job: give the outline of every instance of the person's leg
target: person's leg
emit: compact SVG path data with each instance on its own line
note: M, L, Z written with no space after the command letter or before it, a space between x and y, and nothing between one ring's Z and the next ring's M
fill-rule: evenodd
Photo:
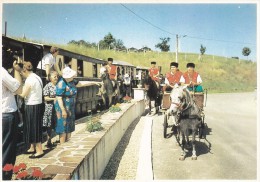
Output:
M35 146L36 150L35 156L38 156L43 154L42 144L41 143L37 143L35 144L36 148Z
M63 143L65 143L66 139L66 133L63 133L59 135L61 145Z
M34 152L35 150L35 145L33 144L31 144L29 150L28 148L27 152Z
M70 140L69 139L71 138L71 133L67 133L66 136L66 142Z
M2 113L2 167L7 164L15 164L16 156L16 136L17 122L17 113L11 113L5 114L7 113ZM12 173L10 172L3 172L2 179L5 180L11 180L12 176Z
M47 144L51 144L51 140L52 128L51 127L47 127Z

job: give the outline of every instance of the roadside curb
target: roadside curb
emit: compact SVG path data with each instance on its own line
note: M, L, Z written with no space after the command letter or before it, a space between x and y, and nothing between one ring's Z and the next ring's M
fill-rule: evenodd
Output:
M140 181L147 180L153 180L152 160L152 155L151 157L152 151L151 152L152 146L152 133L153 117L149 116L144 116L139 119L144 120L145 120L144 128L141 139L140 145L139 156L138 165L137 169L136 180L142 180Z

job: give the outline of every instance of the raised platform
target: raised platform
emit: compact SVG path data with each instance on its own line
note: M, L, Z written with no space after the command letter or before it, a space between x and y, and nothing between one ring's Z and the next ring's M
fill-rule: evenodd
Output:
M69 141L63 144L59 145L54 149L41 158L36 160L33 165L35 167L40 167L46 178L50 178L54 180L98 180L101 176L115 149L130 124L144 113L145 109L144 101L142 99L138 101L134 100L130 103L121 104L122 111L115 113L105 112L100 118L104 130L91 133L86 130L86 123L81 123L80 129L73 135Z

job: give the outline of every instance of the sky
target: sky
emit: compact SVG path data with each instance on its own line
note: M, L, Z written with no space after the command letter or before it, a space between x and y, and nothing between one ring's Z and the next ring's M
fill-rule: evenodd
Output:
M4 31L5 22L7 22L7 36L21 37L24 35L28 38L34 40L39 40L52 43L65 44L72 40L83 40L96 43L103 39L106 34L110 33L117 39L121 39L126 47L142 48L144 46L159 51L154 45L161 42L160 38L170 37L170 51L176 52L176 33L179 38L179 52L200 53L200 44L207 48L205 54L229 57L238 57L242 59L248 59L241 54L244 47L250 47L251 53L248 57L249 60L256 61L257 29L257 3L251 3L212 4L208 3L192 4L187 3L183 4L177 3L137 3L110 3L104 4L100 3L96 4L90 3L50 4L28 3L24 4L2 3L2 31Z

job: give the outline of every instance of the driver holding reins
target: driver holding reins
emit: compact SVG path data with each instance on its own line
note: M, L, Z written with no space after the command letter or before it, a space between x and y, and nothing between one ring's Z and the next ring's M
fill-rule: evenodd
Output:
M153 61L152 63L151 61L151 68L149 70L149 75L152 79L153 80L156 82L158 89L159 87L160 81L159 77L160 73L159 69L155 66L156 64L157 63Z
M201 77L198 72L194 71L195 67L195 64L193 63L187 63L186 68L187 66L187 70L183 75L183 76L185 80L185 84L186 84L189 91L199 92L203 92L203 89L201 85L199 85L203 82L202 81Z
M181 75L183 75L181 71L179 71L178 67L178 63L176 62L171 62L170 65L170 72L166 73L165 80L165 86L163 87L163 91L171 91L174 87L175 84L181 85L182 84L185 82L184 77Z

